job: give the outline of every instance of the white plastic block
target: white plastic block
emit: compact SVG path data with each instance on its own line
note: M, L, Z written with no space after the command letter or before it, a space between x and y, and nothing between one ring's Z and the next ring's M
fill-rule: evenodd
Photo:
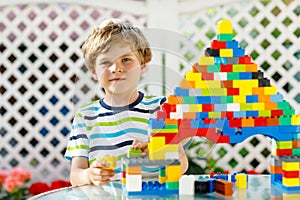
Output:
M181 177L179 181L179 194L182 195L194 195L194 183L196 179L194 175L185 175L181 176Z
M135 192L142 191L142 175L130 175L126 174L126 190L129 192Z

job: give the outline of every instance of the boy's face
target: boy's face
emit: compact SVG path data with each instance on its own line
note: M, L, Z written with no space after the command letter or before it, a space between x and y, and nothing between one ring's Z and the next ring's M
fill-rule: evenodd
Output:
M110 49L106 52L99 55L96 60L96 64L95 69L91 71L93 78L99 82L104 89L107 95L120 94L127 94L129 95L138 90L137 88L141 74L145 72L146 68L146 64L141 65L139 60L135 52L131 50L130 45L120 40L115 40L112 44Z

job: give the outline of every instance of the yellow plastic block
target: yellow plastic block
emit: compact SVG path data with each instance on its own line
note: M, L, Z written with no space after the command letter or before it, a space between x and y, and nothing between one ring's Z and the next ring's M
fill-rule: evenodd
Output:
M244 95L241 95L237 96L233 96L233 103L246 103L246 96Z
M243 111L250 111L248 110L252 111L253 109L252 108L252 104L248 103L240 103L240 110Z
M252 88L250 87L243 87L239 88L239 95L252 95Z
M165 158L165 153L163 149L157 150L158 149L153 149L148 147L148 152L150 161L151 160L164 160Z
M286 186L296 187L299 186L299 178L287 178L283 177L283 185Z
M190 107L190 112L202 112L202 104L191 104L189 105Z
M300 125L300 115L292 115L291 120L291 125Z
M203 56L203 55L199 57L198 62L199 65L213 65L214 63L214 57Z
M264 110L265 108L265 104L263 103L252 103L252 106L253 110Z
M277 94L276 87L275 86L271 86L269 87L264 87L264 94L267 95Z
M122 185L125 185L126 183L126 178L122 178Z
M105 169L115 170L116 168L117 158L114 156L107 156L103 157L101 160L100 158L101 162L104 162L109 164L109 166L107 167L102 167Z
M195 88L207 88L207 82L202 80L195 80Z
M233 80L233 88L244 88L242 87L253 88L258 87L258 80L256 79L252 80Z
M158 180L160 184L164 184L166 181L166 177L162 177L160 176L159 175Z
M287 162L283 161L282 164L282 169L286 171L299 171L300 167L299 168L300 163L298 162Z
M217 80L208 80L207 82L206 80L207 86L207 88L221 88L221 82Z
M155 150L159 150L163 148L165 145L165 137L151 137L149 142L148 144L148 148L150 148L154 150L155 152Z
M300 198L300 194L294 194L282 193L282 198L279 200L299 200Z
M170 129L165 129L167 128L163 129L152 129L152 131L150 132L155 133L161 133L159 132L168 133L178 133L178 129L174 128Z
M226 19L219 21L217 24L217 34L232 34L233 32L232 25L230 21L231 20L227 20Z
M293 148L293 142L291 141L276 141L276 148L279 149L289 149Z
M212 119L221 118L221 112L208 112L208 118Z
M164 147L164 151L167 152L178 152L178 144L168 144Z
M186 80L189 81L202 80L202 74L201 73L197 73L190 71L189 70L186 74Z
M233 57L233 49L220 49L220 57Z
M238 188L244 189L247 188L247 175L245 174L238 174L235 176L236 182L235 184L237 187Z
M179 182L179 180L181 176L181 166L179 165L169 165L171 166L166 166L166 178L167 182Z

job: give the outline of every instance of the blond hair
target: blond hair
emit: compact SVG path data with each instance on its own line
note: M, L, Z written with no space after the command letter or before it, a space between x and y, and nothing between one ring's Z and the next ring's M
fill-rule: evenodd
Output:
M150 46L147 40L139 28L135 27L131 24L114 19L109 19L102 22L98 27L94 28L92 32L84 43L82 47L83 55L84 55L85 63L89 70L95 69L96 60L97 56L108 51L111 47L112 43L116 40L120 39L127 43L131 46L131 50L137 52L137 56L141 64L145 64L151 61L152 53L149 46Z

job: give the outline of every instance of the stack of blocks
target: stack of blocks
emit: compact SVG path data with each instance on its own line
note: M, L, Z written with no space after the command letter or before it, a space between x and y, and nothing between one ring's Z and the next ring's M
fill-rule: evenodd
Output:
M257 134L262 134L272 138L272 155L271 168L272 182L287 190L300 190L299 162L300 158L300 115L296 115L294 110L281 94L277 93L276 89L252 61L250 56L245 55L245 50L239 46L237 41L233 39L233 30L230 20L222 20L217 25L217 39L211 42L211 47L205 50L205 55L199 57L198 63L194 64L191 71L187 72L185 77L174 90L174 94L168 96L168 101L162 105L162 109L158 111L156 117L149 120L149 125L151 129L149 146L149 159L153 161L165 159L178 159L178 143L191 136L202 136L216 143L228 143L232 144L241 142L250 137ZM179 181L180 174L178 169L176 177L171 182ZM168 183L168 173L166 177Z

